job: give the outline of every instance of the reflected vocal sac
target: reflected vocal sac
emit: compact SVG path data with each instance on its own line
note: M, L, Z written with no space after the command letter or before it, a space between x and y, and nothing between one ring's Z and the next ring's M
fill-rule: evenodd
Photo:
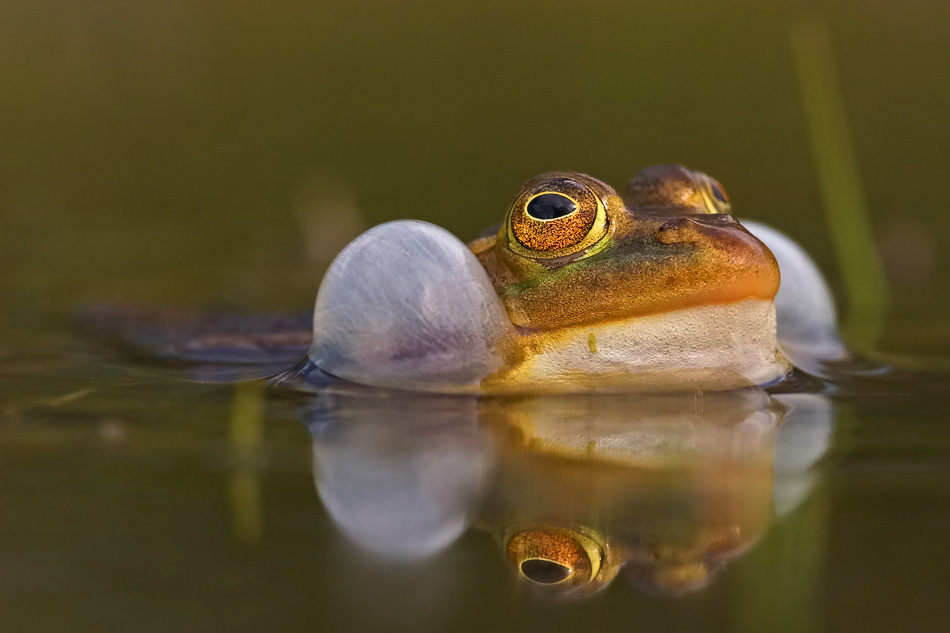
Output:
M769 395L758 388L708 394L603 395L596 398L574 395L471 399L395 394L383 396L357 392L318 397L300 411L312 433L314 477L318 494L334 523L353 544L371 558L406 564L440 554L468 530L476 530L495 540L500 556L517 582L532 592L557 599L579 599L599 593L621 576L634 588L652 594L676 597L703 589L778 522L796 521L797 510L811 493L817 474L813 466L829 448L834 415L830 401L818 394Z

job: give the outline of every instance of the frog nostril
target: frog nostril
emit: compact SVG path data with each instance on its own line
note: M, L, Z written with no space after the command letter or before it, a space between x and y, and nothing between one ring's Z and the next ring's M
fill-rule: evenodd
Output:
M663 244L674 244L689 241L692 236L691 225L690 221L686 218L676 218L666 222L656 230L656 240Z
M572 571L569 567L553 561L545 559L536 558L523 561L520 566L522 574L529 580L539 584L551 585L561 582L570 576Z

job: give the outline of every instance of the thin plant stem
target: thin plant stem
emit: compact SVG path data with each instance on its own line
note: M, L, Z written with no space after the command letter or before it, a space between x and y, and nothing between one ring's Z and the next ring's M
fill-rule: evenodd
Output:
M842 276L847 289L847 300L843 331L844 336L856 350L867 353L874 351L884 331L889 301L889 291L871 227L855 152L848 129L847 119L836 71L828 26L825 21L815 16L806 16L792 23L790 31L797 73L822 196L832 240Z

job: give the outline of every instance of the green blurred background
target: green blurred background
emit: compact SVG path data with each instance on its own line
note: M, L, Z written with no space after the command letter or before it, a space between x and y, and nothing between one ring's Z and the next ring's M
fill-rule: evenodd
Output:
M934 1L843 0L818 3L776 1L540 2L227 1L128 3L111 0L1 0L0 5L0 266L4 309L22 325L97 300L226 305L242 308L307 309L328 259L360 228L399 217L438 222L466 240L500 219L520 183L545 170L574 169L598 176L619 188L642 166L678 161L717 176L730 192L737 215L768 221L803 243L828 273L842 302L846 301L828 233L790 42L790 24L805 15L817 16L828 25L870 216L893 288L887 345L909 351L933 348L934 340L949 338L942 323L950 312L950 260L942 246L950 231L946 191L950 144L947 28L950 4Z

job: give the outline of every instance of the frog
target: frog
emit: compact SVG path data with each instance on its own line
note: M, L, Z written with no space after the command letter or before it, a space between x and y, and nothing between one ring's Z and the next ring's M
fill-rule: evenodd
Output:
M836 329L833 305L824 282L789 284L799 292L791 297L779 297L783 266L768 245L732 216L729 198L721 184L706 174L677 165L659 165L634 175L623 198L605 182L578 172L549 172L527 181L516 194L501 224L466 246L445 230L420 222L400 221L378 226L352 242L332 264L320 288L314 312L314 339L308 355L315 367L357 383L424 391L485 394L521 392L712 390L778 383L793 368L782 343L800 357L797 341ZM818 269L801 249L788 240L796 260L780 249L787 280ZM800 309L815 297L825 299L821 310ZM758 227L775 244L778 231Z
M397 220L372 228L348 244L330 264L317 293L310 334L307 319L217 317L168 320L174 326L163 329L153 314L149 336L126 326L142 313L120 314L117 326L135 343L164 347L166 356L220 361L247 366L301 353L308 342L304 360L286 371L268 374L276 383L311 389L342 381L382 388L435 393L481 395L523 393L721 390L779 384L799 365L814 359L832 360L844 354L830 292L814 261L795 243L771 227L736 220L724 187L709 175L678 165L659 165L642 170L629 181L623 197L603 181L579 172L555 171L532 178L520 188L499 225L466 244L445 229L418 220ZM115 310L95 319L116 328Z

